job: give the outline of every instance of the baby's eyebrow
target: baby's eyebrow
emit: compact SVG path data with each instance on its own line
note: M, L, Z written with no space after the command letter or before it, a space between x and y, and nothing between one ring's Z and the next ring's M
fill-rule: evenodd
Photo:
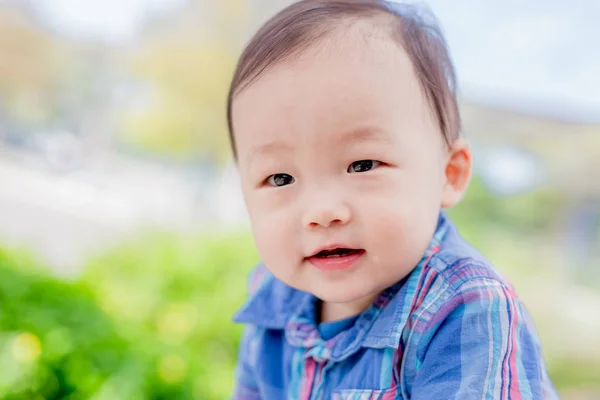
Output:
M332 138L336 144L341 142L344 145L369 142L377 142L392 143L393 141L392 137L379 129L371 127L361 127L342 132L339 134L333 134ZM250 165L262 156L273 155L279 153L288 153L293 150L293 146L290 144L283 141L274 141L257 147L248 155L247 164Z
M290 144L280 141L275 141L256 147L249 155L247 159L247 164L251 164L255 160L261 156L264 156L279 153L292 151L292 147Z
M393 141L392 137L379 129L374 128L370 127L362 127L355 129L344 132L338 136L338 140L343 143L356 142L386 142L390 143Z

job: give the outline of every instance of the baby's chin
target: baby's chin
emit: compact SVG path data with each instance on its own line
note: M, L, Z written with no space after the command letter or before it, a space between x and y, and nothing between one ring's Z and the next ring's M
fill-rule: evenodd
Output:
M372 302L385 288L380 288L376 286L366 286L364 281L356 284L341 282L321 284L317 286L315 285L308 291L323 302L337 305L346 308L354 308L357 314L365 310Z
M349 303L359 302L363 301L367 297L372 299L378 295L380 291L373 292L371 291L359 291L350 293L347 291L343 292L333 291L334 290L323 293L312 293L318 298L324 302L340 304Z
M355 305L362 305L368 302L367 306L384 290L395 283L381 277L377 277L372 273L365 271L361 268L357 270L332 277L323 276L323 273L311 268L295 270L293 274L288 270L271 271L277 278L292 288L302 291L310 293L323 302L335 304L345 308L351 308ZM357 307L357 314L364 310Z

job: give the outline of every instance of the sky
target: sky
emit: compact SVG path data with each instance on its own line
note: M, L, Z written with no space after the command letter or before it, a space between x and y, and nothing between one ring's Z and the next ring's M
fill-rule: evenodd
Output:
M114 43L124 42L134 38L142 24L146 14L153 12L164 12L170 9L184 4L186 0L31 0L50 26L62 33L79 38Z
M530 112L578 122L600 123L600 24L596 22L600 11L600 1L596 0L479 0L429 0L424 3L429 5L440 21L448 42L457 70L461 95L465 100L494 105L522 112ZM182 4L187 0L34 0L47 20L55 29L80 38L113 42L128 41L135 37L146 13L163 11Z
M460 0L429 0L428 3L437 15L445 32L455 63L463 93L467 97L496 103L525 111L536 111L573 120L588 120L600 124L600 25L597 20L600 13L600 0L528 0L488 0L482 1Z

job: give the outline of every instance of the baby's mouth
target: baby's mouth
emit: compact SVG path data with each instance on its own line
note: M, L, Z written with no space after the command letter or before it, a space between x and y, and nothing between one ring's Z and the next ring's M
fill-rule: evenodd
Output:
M333 248L335 249L323 250L317 253L310 257L311 258L327 259L332 258L336 258L350 256L362 253L364 253L363 249L339 248Z
M328 248L325 248L306 258L308 262L317 268L323 271L338 271L350 269L361 259L366 252L364 249L357 249L346 247L343 245L333 245Z

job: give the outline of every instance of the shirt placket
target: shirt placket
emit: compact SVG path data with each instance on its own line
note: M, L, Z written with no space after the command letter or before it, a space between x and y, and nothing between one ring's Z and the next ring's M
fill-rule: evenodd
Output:
M331 366L331 361L323 360L324 359L317 360L312 355L306 358L305 364L306 378L303 394L301 397L302 400L323 400L324 384L325 375L327 371Z

